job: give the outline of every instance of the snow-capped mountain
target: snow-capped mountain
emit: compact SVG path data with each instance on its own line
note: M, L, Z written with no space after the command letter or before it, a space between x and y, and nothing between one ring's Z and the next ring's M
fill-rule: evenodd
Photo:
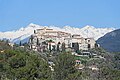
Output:
M105 34L114 30L116 29L114 28L96 28L92 26L88 26L88 25L82 28L78 28L67 26L61 27L63 28L52 26L42 26L31 23L32 24L30 24L26 27L25 28L21 28L18 30L14 31L0 32L0 39L5 39L3 38L8 39L12 42L19 42L21 40L25 40L25 39L30 37L30 34L31 36L34 32L34 30L45 27L51 28L55 30L68 32L72 34L80 34L81 36L86 38L87 37L94 38L96 40L101 37L105 35Z

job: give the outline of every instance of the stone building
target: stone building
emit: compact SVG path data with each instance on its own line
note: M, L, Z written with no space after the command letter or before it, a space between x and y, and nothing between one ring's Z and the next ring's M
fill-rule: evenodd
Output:
M37 50L41 51L49 49L53 50L56 49L60 48L59 49L61 50L62 43L65 43L65 48L71 48L76 49L76 45L78 49L81 50L87 50L91 48L94 48L95 47L95 43L96 43L94 39L92 38L84 38L77 34L72 35L69 33L61 31L58 31L51 29L45 27L45 28L35 30L33 35L31 37L29 43L30 44L30 48L36 51L39 51Z

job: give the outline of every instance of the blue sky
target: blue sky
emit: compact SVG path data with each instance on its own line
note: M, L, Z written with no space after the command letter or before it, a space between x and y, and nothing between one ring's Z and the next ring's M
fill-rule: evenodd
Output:
M66 25L82 28L81 27L88 25L91 25L97 27L114 27L119 28L120 26L120 0L0 0L0 31L16 30L20 28L20 27L24 27L31 23L35 23L36 24L49 26L50 25L60 26L62 27Z

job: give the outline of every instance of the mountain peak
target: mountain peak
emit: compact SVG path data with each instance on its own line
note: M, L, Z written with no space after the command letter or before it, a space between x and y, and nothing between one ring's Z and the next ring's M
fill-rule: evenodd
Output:
M26 27L30 27L34 28L36 25L37 24L31 23Z
M31 23L26 27L25 28L23 27L18 30L14 31L0 32L0 39L6 38L9 39L14 40L18 40L16 39L21 40L19 38L21 35L21 39L26 39L24 38L28 37L34 33L34 30L41 28L42 28L46 27L51 28L57 31L62 31L67 32L73 34L78 34L82 36L83 37L91 37L95 39L96 40L101 37L105 35L105 34L114 30L116 29L111 28L107 29L109 28L96 28L92 26L90 26L88 25L82 28L78 28L69 26L60 27L52 26L42 26L32 23Z
M86 26L82 28L87 29L91 29L89 28L93 29L95 28L95 27L88 25L86 25Z

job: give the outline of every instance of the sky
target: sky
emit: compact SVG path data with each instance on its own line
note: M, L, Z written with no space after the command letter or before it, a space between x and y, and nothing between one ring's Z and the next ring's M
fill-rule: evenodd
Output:
M86 25L90 25L96 27L112 27L119 28L120 26L120 0L0 0L0 31L5 31L16 30L22 27L25 27L31 23L37 24L43 26L57 26L62 27L67 25L80 28L86 26Z

